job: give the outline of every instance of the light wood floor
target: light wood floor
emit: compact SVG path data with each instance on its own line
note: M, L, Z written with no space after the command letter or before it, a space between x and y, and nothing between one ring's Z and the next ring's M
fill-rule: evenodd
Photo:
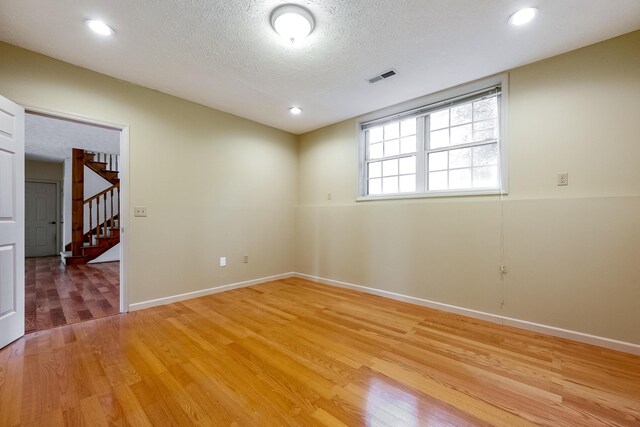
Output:
M52 257L29 258L25 259L25 329L26 333L48 329L54 327L111 315L119 313L119 262L66 266L61 262L60 256Z
M0 351L0 425L131 425L186 426L372 425L383 426L424 425L444 426L489 425L640 425L640 357L598 348L297 279L287 279L164 306L33 333Z

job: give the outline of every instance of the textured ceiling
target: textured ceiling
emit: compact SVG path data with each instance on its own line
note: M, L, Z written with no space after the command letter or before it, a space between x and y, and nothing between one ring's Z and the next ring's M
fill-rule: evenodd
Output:
M307 39L292 44L279 38L270 28L269 15L275 6L285 2L276 0L134 0L1 0L0 5L0 39L87 68L295 133L300 133L423 95L610 38L640 28L640 0L297 0L316 16L316 28ZM539 7L539 17L528 26L515 28L507 24L508 15L525 6ZM115 37L106 39L89 32L83 21L89 18L103 19L116 29ZM393 78L371 85L366 79L393 67L400 73ZM305 110L301 116L291 116L286 109L292 105L299 105Z
M80 148L91 151L115 154L119 154L119 145L120 131L116 130L33 114L26 114L25 121L25 157L31 160L62 161L67 157L71 157L72 148Z

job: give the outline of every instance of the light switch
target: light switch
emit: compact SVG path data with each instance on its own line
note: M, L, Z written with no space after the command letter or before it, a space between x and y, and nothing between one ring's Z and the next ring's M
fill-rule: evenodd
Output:
M147 207L141 206L136 206L134 209L134 216L137 217L147 217Z
M220 257L220 267L225 267L226 265L226 257Z

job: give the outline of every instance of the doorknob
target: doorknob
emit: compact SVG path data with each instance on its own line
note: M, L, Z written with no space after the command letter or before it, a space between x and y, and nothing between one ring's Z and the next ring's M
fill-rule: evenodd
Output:
M51 221L53 222L49 222L49 224L56 224L56 221Z

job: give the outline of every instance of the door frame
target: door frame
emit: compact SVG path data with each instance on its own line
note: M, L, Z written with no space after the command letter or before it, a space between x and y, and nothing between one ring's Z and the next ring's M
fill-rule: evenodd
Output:
M62 211L63 203L61 189L61 182L57 180L35 179L25 178L25 184L28 182L36 183L40 183L55 184L56 188L56 200L55 198L56 205L55 209L56 213L56 256L59 256L62 249L61 241L62 219L63 212ZM26 228L26 202L25 204L25 230ZM26 239L25 241L25 259L26 257ZM24 112L27 114L27 111Z
M31 113L69 121L103 127L120 131L120 159L119 166L121 167L120 176L120 195L121 201L119 214L120 238L120 313L124 313L129 312L129 308L128 287L130 250L129 225L130 221L129 214L129 210L130 202L129 197L130 193L129 189L130 165L129 161L130 157L129 150L129 125L110 122L81 114L65 112L35 106L17 101L13 101L21 105L25 110L25 114Z

